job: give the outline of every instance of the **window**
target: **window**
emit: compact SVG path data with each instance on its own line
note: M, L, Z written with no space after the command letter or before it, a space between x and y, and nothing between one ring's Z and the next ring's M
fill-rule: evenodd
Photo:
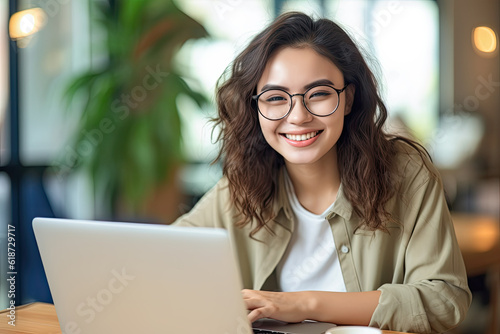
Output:
M367 59L376 58L373 68L379 76L384 100L388 109L390 118L393 122L397 119L405 124L413 135L422 142L426 142L430 138L438 120L438 90L439 80L438 76L439 56L438 37L439 33L438 8L435 1L391 1L387 0L367 1L353 1L344 0L335 2L329 2L328 16L346 26L356 40L362 44L368 54Z
M19 51L20 147L20 160L25 165L50 165L62 154L69 154L64 150L69 138L73 131L74 122L79 117L65 109L65 103L62 98L64 89L68 84L69 80L75 73L89 64L89 26L88 1L55 1L51 2L41 1L19 1L19 10L34 6L42 8L47 16L46 23L43 28L25 42L23 46Z
M3 0L0 4L0 166L6 166L10 160L9 153L9 134L7 113L7 109L9 90L9 73L8 66L9 47L7 27L8 12L8 2ZM7 273L7 258L6 254L7 246L7 225L11 223L10 216L10 209L11 205L10 200L11 192L10 179L4 172L0 172L0 252L2 255L0 259L0 272ZM5 309L8 305L8 286L2 282L0 286L0 309Z
M0 166L7 164L10 159L9 154L9 132L7 113L7 107L9 92L9 73L8 66L9 48L8 50L9 42L7 29L8 25L8 2L3 0L0 4L0 80Z

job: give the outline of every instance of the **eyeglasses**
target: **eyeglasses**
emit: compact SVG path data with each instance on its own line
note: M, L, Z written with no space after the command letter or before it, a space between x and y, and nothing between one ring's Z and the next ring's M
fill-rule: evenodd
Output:
M292 109L292 98L295 96L302 96L304 105L308 112L319 117L325 117L334 113L338 108L340 101L340 94L348 87L347 83L341 90L337 89L328 85L320 85L311 87L302 94L291 94L281 89L272 89L264 91L259 94L251 97L257 102L257 108L260 114L265 118L271 120L279 120L288 116Z

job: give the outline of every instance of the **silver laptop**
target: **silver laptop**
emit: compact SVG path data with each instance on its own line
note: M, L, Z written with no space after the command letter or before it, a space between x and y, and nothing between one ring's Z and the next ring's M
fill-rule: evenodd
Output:
M253 333L241 295L242 284L234 254L226 231L221 229L196 228L130 223L87 221L47 218L34 218L33 226L37 242L60 324L63 333L117 333L126 334L131 333L242 334ZM282 332L287 333L320 334L335 325L325 323L309 322L297 324L287 324L269 320L254 322L255 332L260 333Z

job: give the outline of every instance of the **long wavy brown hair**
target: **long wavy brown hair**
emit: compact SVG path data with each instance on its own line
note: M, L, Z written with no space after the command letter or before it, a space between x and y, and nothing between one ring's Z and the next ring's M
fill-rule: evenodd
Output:
M221 130L217 139L221 142L221 149L216 161L222 161L224 174L228 179L231 198L240 215L236 225L242 227L256 220L257 224L252 230L251 237L262 228L270 230L266 223L273 218L272 205L277 192L278 172L285 160L266 141L260 129L257 109L252 97L256 92L256 86L271 55L277 50L284 47L309 47L332 61L344 75L345 82L355 86L355 93L351 111L345 118L343 131L336 145L340 175L345 195L367 228L385 230L385 222L392 219L391 214L384 209L385 204L395 193L394 181L396 141L404 141L421 154L425 150L417 143L407 138L385 134L382 128L387 118L387 110L379 94L376 79L356 45L340 26L328 19L314 20L303 13L289 12L278 17L274 22L255 37L245 49L241 52L219 80L216 98L218 109L218 117L214 119L215 125Z

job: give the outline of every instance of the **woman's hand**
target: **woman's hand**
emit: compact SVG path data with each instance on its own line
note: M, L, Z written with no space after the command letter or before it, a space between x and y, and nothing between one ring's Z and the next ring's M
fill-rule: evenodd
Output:
M314 291L286 292L274 292L250 290L244 289L242 292L247 309L251 311L248 315L249 320L252 322L262 318L271 318L287 322L300 322L307 319L338 324L368 326L370 320L379 301L381 291L356 292L336 292Z
M308 305L308 300L306 296L306 292L276 292L260 291L244 289L242 292L243 298L247 309L251 311L248 315L249 322L253 322L262 318L270 318L287 322L300 322L307 319Z

